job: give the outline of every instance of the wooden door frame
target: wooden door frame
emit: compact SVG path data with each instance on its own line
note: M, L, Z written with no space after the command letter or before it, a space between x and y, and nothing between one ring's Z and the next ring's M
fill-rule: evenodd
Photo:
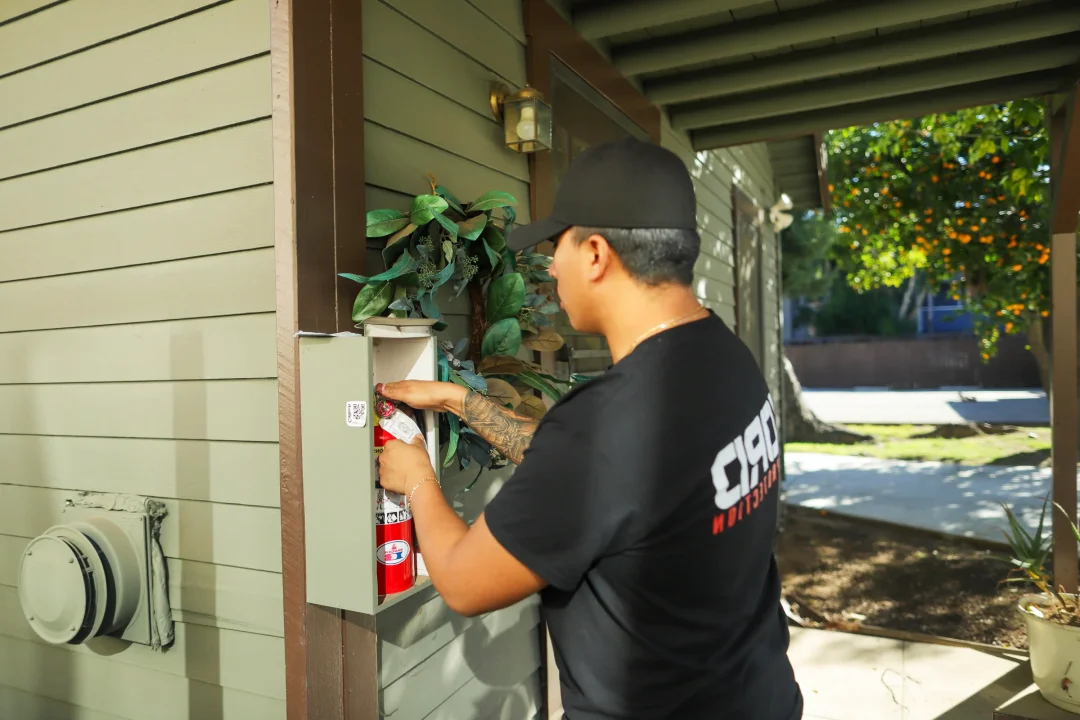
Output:
M650 102L638 88L621 74L605 56L583 37L545 0L523 0L526 41L526 67L528 84L542 93L551 102L553 90L551 62L556 59L573 72L642 130L652 142L659 144L661 140L661 117L659 108ZM550 152L532 153L529 158L530 180L530 208L532 218L543 218L551 213L554 200L554 162ZM542 621L540 627L541 648L542 716L554 720L561 720L562 712L559 686L548 679L558 676L546 626ZM542 364L551 370L555 367L554 353L542 353Z
M732 234L734 249L734 274L735 284L734 299L735 319L733 331L741 340L740 316L741 262L740 247L743 240L739 223L740 214L744 213L753 218L753 223L758 229L758 242L754 259L758 266L760 280L757 289L759 307L763 312L764 306L764 242L760 215L761 209L744 189L733 183L732 190ZM759 349L763 373L767 349L767 338L762 323L761 341Z
M374 617L307 603L298 349L297 331L334 332L352 329L351 306L355 290L336 274L340 271L364 272L365 250L363 61L361 0L275 0L271 4L271 30L278 395L286 699L288 720L364 720L378 718L378 671Z

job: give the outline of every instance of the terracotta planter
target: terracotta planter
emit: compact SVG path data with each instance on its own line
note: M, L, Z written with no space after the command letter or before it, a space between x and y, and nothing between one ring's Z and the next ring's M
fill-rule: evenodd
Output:
M1025 620L1028 638L1031 669L1036 684L1042 696L1052 705L1080 716L1080 627L1066 626L1040 617L1029 610L1028 606L1049 607L1051 603L1047 596L1041 595L1025 595L1020 601L1018 608ZM1070 600L1075 598L1071 595L1063 595Z

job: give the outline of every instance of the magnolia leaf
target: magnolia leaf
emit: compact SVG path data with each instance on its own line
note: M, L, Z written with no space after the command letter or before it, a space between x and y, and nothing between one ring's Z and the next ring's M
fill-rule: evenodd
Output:
M363 284L392 280L415 270L417 266L416 260L406 251L391 268L374 276L368 277L361 276L348 273L339 273L341 277Z
M461 205L457 198L444 187L440 185L436 185L434 189L436 194L444 199L448 203L449 207L453 209L460 214L464 215L465 213L461 206Z
M505 206L503 209L504 222L508 228L513 225L516 221L516 212L513 208L509 206Z
M411 224L387 240L387 244L381 252L385 267L392 267L402 254L409 246L409 235L416 229L415 225Z
M540 294L533 292L529 292L529 288L526 287L527 294L525 300L525 307L535 308L541 306L550 300L547 295Z
M522 399L519 405L515 406L515 411L523 416L538 420L542 419L546 413L547 408L543 400L535 396L527 396Z
M491 248L497 252L501 253L507 248L505 235L495 225L488 225L484 231L483 235L488 244Z
M458 236L470 241L477 239L485 229L488 219L486 214L482 213L458 223Z
M493 191L484 194L477 198L470 204L469 211L472 212L484 211L499 208L513 206L517 204L517 200L511 195L507 193L498 191Z
M560 309L560 305L558 301L551 301L537 308L537 312L546 315L554 314L558 313Z
M516 318L510 317L498 321L490 326L484 336L481 351L484 358L494 355L515 355L521 347L521 330Z
M534 389L538 390L548 396L553 400L558 401L562 394L553 386L534 372L524 372L517 376L520 380Z
M487 381L487 396L503 405L509 405L514 408L520 403L522 399L519 393L506 381L496 378L489 378Z
M458 236L458 224L441 214L437 214L433 217L437 223L447 230L453 240L456 240Z
M394 290L393 285L387 282L366 284L354 301L352 316L353 321L359 324L370 317L377 316L384 312L391 302Z
M522 343L527 348L541 352L553 352L562 348L565 344L563 338L550 327L540 327L538 334L525 336Z
M444 469L452 464L453 458L457 451L460 432L460 425L457 417L452 413L445 413L449 422L449 440L443 464Z
M441 313L439 308L432 293L424 291L419 297L419 301L422 313L429 319L441 319Z
M454 346L453 351L454 356L458 358L464 357L467 353L469 346L469 338L465 337L458 341L458 343Z
M507 318L513 318L519 313L523 306L525 298L524 278L518 272L497 278L490 283L487 294L486 307L486 318L489 323L494 323Z
M547 271L541 270L532 270L530 273L531 279L537 282L545 283L546 282L553 282L553 279Z
M515 357L507 355L492 355L482 359L477 369L481 373L485 375L515 375L527 370L525 363L519 359Z
M442 248L443 256L447 263L451 263L454 257L454 247L453 243L449 240L444 240L442 244Z
M409 224L409 219L396 210L386 209L369 211L366 216L366 236L370 238L382 237L397 232Z
M482 239L482 243L489 262L493 270L498 268L499 264L502 260L501 256L491 248L486 239Z
M438 215L445 211L449 206L446 200L436 195L419 195L414 198L410 211L410 216L413 223L420 226L430 223Z
M511 250L507 249L503 251L503 274L506 275L516 272L516 261L514 253Z

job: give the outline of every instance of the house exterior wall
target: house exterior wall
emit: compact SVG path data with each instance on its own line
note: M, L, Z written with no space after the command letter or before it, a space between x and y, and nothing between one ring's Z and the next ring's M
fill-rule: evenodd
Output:
M0 717L86 719L284 718L284 672L278 475L269 21L267 0L123 0L19 1L0 4ZM20 610L16 588L19 559L29 539L59 522L64 495L75 490L133 493L161 498L169 508L161 539L168 567L177 642L167 653L102 641L96 648L46 645L32 632Z
M366 208L407 209L413 195L430 191L427 173L464 201L491 190L506 191L517 197L519 221L529 222L528 160L502 146L502 127L492 116L487 99L493 79L518 88L525 84L525 38L520 4L501 0L363 0ZM507 609L472 619L453 614L433 591L425 591L377 614L382 713L396 717L453 720L476 717L532 718L540 704L540 633L537 601L534 597ZM442 470L445 494L469 522L476 518L508 473L487 473L469 492L459 492L476 478L476 471ZM450 326L441 336L455 341L467 334L468 307L464 296L453 302L445 292L439 303ZM370 246L369 263L381 268L380 243Z
M776 202L773 174L766 145L758 144L719 150L694 152L686 133L672 129L664 116L661 143L684 159L694 180L698 206L698 222L702 243L702 251L695 268L694 289L699 298L732 328L735 322L735 246L733 226L732 188L738 186L762 208L767 209ZM775 402L781 402L780 375L782 366L779 237L766 222L761 228L763 295L765 350L763 369Z

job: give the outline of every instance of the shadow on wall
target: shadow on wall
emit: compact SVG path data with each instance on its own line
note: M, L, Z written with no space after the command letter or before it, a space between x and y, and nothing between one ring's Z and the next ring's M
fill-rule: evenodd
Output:
M29 708L44 709L60 720L77 717L80 711L68 704L76 690L74 675L74 658L70 649L53 647L38 638L24 617L5 618L4 625L22 623L22 637L33 638L27 641L0 636L0 667L10 668L12 685L21 691L54 699L56 704L26 696L12 698L12 705L24 712ZM14 458L0 457L0 484L29 487L48 485L44 477L49 470L45 447L46 437L41 434L35 404L29 400L37 385L14 386L16 400L9 416L17 423L16 447L25 449ZM13 381L32 382L30 362L23 353L7 356L5 364L11 367ZM13 557L6 559L17 569L19 556L31 537L25 536L10 544ZM54 515L58 508L48 507L30 507L18 511L32 517L46 518ZM56 496L52 493L34 493L35 503L50 503ZM0 692L0 716L9 717L4 698ZM47 530L47 523L30 529L35 536ZM8 678L0 674L0 685L7 685ZM15 574L12 579L16 587L19 579Z
M203 441L208 435L207 399L204 385L196 381L205 377L204 345L202 336L197 330L175 333L170 339L170 369L172 378L182 380L173 384L173 436L185 439L176 442L175 476L188 497L211 498L209 445ZM221 685L221 656L219 632L186 633L183 647L185 674L188 678L188 717L209 720L224 720L224 700ZM167 517L164 521L178 523L179 555L186 557L199 548L212 548L214 543L213 502L178 502L177 506L182 508L175 517ZM217 615L213 593L207 593L204 612L212 617Z

